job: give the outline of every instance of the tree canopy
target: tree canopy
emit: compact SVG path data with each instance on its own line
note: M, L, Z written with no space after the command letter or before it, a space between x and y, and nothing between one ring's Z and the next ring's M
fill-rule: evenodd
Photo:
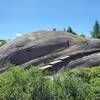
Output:
M100 39L100 26L98 21L95 21L95 23L93 27L93 32L92 30L91 35L93 38L97 38Z

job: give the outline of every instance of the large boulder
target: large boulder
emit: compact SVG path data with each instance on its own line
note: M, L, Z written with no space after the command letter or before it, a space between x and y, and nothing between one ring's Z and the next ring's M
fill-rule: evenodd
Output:
M66 33L62 32L46 31L40 31L36 32L28 33L22 36L17 38L14 40L8 42L3 46L0 48L0 67L4 67L2 66L7 63L11 63L17 65L21 65L32 60L45 56L62 48L67 48L69 44L69 40L70 41L74 40L74 38Z
M100 64L100 53L95 53L87 56L83 56L81 59L81 57L74 60L71 60L66 66L71 68L80 67L92 67L99 66Z
M62 57L66 56L70 56L68 59L67 61L65 60L61 62L60 66L63 67L63 66L70 67L90 67L98 65L100 65L100 40L98 39L86 39L79 40L81 39L78 35L74 35L70 33L58 31L36 31L38 32L27 33L24 35L13 40L7 42L4 46L0 47L0 67L3 67L5 63L10 63L24 67L31 66L29 65L34 65L42 67L49 64L50 62L58 60ZM73 56L70 55L75 55Z

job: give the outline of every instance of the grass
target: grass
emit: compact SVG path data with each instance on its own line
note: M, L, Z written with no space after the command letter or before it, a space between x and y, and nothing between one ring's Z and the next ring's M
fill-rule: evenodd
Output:
M6 42L5 40L0 40L0 46L4 45Z
M86 37L81 36L70 33L67 33L76 39L77 40L81 42L82 42L86 41Z

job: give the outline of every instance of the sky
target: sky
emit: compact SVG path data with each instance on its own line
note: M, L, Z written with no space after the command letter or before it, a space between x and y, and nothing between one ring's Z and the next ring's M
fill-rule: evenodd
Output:
M100 21L100 0L0 0L0 39L12 39L18 37L16 36L21 36L21 34L26 34L24 33L40 30L42 30L55 28L58 30L62 30L65 28L67 29L68 26L71 26L74 31L79 34L85 34L86 36L90 36L90 33L92 30L93 25L95 21L96 20Z

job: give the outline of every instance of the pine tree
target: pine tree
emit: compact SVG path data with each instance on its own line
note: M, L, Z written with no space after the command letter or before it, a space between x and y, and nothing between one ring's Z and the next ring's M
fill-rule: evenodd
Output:
M100 39L100 26L98 21L95 21L95 23L93 27L93 32L92 30L91 34L93 38L97 38Z
M77 35L76 34L72 29L70 26L69 26L67 30L67 32Z
M71 27L68 27L67 32L72 33L73 33L73 31Z

